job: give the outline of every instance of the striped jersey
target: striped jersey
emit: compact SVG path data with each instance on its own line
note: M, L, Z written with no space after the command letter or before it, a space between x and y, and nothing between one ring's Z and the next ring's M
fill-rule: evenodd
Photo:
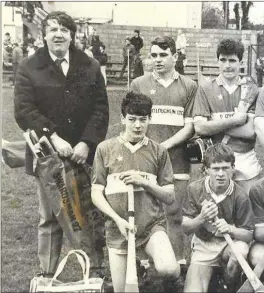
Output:
M142 176L156 184L163 186L171 186L172 191L174 188L174 181L171 163L167 151L154 141L146 137L140 142L134 145L127 141L121 135L98 144L94 160L92 182L92 189L103 190L107 200L113 209L124 219L128 219L127 187L119 178L121 173L130 170L135 170ZM137 246L147 242L155 226L162 226L162 230L166 232L166 226L164 213L162 203L155 197L146 191L141 187L134 186L135 200L135 224L137 228L136 237L136 242ZM106 223L106 239L108 247L117 248L126 248L126 241L113 220L109 218Z
M199 86L195 99L193 111L194 122L200 119L217 120L228 119L234 115L235 108L237 108L241 97L241 92L243 83L243 79L239 79L235 90L230 94L226 88L221 76L220 76L212 80L207 81L202 85ZM228 144L235 152L244 153L248 152L254 148L255 143L255 139L250 139L230 137ZM221 142L225 134L226 133L222 132L211 136L214 143ZM250 107L249 113L254 116L255 110L255 103ZM258 96L258 89L256 85L253 85L253 90Z
M154 73L136 78L131 85L131 91L143 93L151 98L153 103L152 112L152 118L147 132L147 136L160 143L168 139L173 136L184 127L185 123L193 121L192 116L192 110L197 87L196 83L189 78L182 75L177 74L172 83L167 88L159 83ZM169 151L169 153L173 168L174 174L189 173L190 164L185 152L185 144L173 147Z

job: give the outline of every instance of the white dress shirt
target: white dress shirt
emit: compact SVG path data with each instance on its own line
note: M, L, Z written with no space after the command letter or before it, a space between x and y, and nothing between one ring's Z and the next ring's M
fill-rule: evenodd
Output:
M55 63L55 60L59 59L63 59L64 57L64 59L62 63L61 62L62 70L65 76L67 75L69 68L69 49L63 58L59 58L56 56L50 51L49 52L51 58Z

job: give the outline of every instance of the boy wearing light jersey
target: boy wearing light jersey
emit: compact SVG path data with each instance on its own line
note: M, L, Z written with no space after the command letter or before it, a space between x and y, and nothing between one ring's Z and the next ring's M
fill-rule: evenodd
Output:
M117 137L107 140L98 145L93 166L92 193L92 199L95 205L109 217L106 223L106 239L109 255L111 275L115 292L124 292L127 256L127 239L128 231L131 227L127 221L128 217L127 196L127 184L134 185L135 204L136 248L143 248L148 255L152 257L156 270L162 275L177 278L180 272L172 247L166 232L166 222L162 204L171 204L174 200L174 181L171 163L166 149L145 136L151 117L152 102L150 98L142 94L129 93L123 100L121 120L126 130Z

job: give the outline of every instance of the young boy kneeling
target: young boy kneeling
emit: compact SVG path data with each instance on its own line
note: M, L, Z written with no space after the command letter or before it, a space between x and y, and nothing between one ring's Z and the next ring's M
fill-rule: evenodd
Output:
M222 281L223 288L232 291L241 269L239 263L224 239L222 234L227 233L233 238L238 251L246 258L249 250L249 244L252 240L254 225L254 220L250 200L243 189L236 184L232 179L234 168L235 158L232 150L229 146L219 143L208 148L205 154L204 161L205 169L208 176L189 185L183 207L183 229L185 233L194 233L192 241L192 250L191 263L186 276L184 292L207 292L214 267L219 266L225 267L224 276Z
M98 145L94 160L92 186L92 202L109 217L106 223L106 240L109 253L110 269L115 292L124 292L127 257L127 240L128 230L132 228L127 221L128 217L127 196L127 185L131 183L134 187L135 203L136 247L143 247L148 255L153 259L156 270L162 275L169 275L177 278L181 272L166 232L166 223L162 203L171 204L174 199L173 171L167 151L157 143L145 136L151 118L152 102L150 98L142 94L128 93L122 102L121 111L122 111L121 120L126 130L117 137L104 141Z

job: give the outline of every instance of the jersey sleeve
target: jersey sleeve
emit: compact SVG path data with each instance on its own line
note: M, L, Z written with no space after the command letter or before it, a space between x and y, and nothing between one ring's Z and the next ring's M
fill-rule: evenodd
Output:
M254 102L250 107L248 111L249 116L254 117L255 117L256 108L256 104L259 94L259 90L257 86L257 85L254 84L253 87L254 87L253 90L256 98Z
M184 108L184 114L185 122L191 122L193 121L192 117L193 107L195 99L195 98L197 91L197 85L196 83L192 81L188 86L187 90L188 90L187 102Z
M249 195L251 202L255 219L255 223L258 224L264 223L264 199L263 195L264 185L264 179L262 179L260 183L257 185L253 186L250 190Z
M236 206L235 218L234 223L237 228L242 228L248 230L254 230L254 225L255 221L254 220L254 216L251 204L249 197L245 195L246 196L242 198L242 200L240 196L236 204L237 208Z
M104 164L104 154L103 150L99 144L96 151L93 164L92 171L92 189L103 190L104 190L105 187L107 183L107 169Z
M200 214L200 211L196 202L195 197L195 189L194 189L192 184L188 186L187 190L187 194L183 200L182 209L183 216L185 216L193 219L194 218Z
M137 81L135 80L137 79L134 79L131 84L130 88L130 92L131 91L135 93L139 93L140 92L139 87L139 85Z
M256 104L255 117L264 117L264 87L262 87L259 93Z
M158 162L158 171L157 182L160 186L171 185L172 185L173 188L174 180L173 171L171 162L169 156L168 151L164 149L161 149L161 153Z
M204 89L201 85L198 88L195 98L194 103L192 116L194 117L194 122L196 121L198 117L202 117L206 118L210 117L211 113L210 108L208 101L208 98Z

